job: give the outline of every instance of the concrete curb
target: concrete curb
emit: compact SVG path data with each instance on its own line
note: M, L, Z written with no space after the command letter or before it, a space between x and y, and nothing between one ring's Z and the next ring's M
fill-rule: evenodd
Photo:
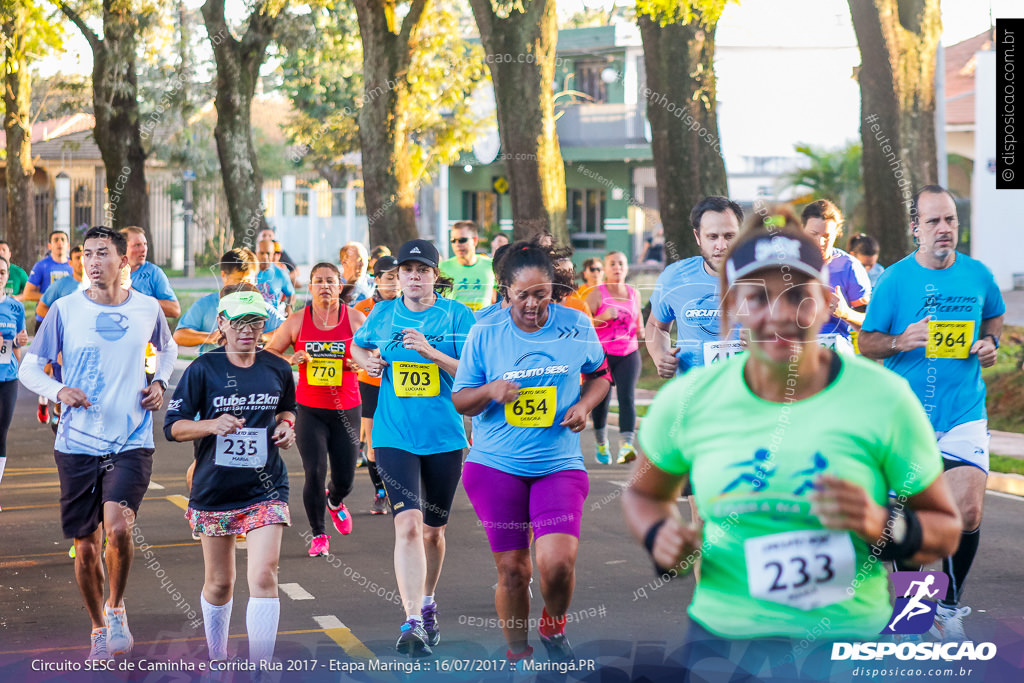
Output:
M987 490L994 491L1017 496L1024 498L1024 476L1018 474L993 472L989 474L986 486Z

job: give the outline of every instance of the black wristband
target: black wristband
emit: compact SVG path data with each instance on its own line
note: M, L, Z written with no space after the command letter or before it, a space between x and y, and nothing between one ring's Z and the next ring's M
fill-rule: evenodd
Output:
M886 527L882 537L875 545L879 550L877 556L884 561L900 560L910 558L920 550L923 542L923 530L919 519L913 509L905 506L896 506L891 504L887 506L889 512ZM902 516L906 525L906 531L902 542L897 542L887 533L891 526L890 521L897 516Z
M644 545L653 563L657 575L661 576L668 574L669 570L660 566L657 561L653 558L653 553L656 536L663 525L670 519L667 517L651 525L644 537Z

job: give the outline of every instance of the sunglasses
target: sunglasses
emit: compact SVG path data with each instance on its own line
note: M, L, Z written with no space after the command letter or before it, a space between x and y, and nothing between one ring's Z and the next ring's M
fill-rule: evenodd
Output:
M236 319L229 320L229 324L232 329L239 331L250 329L255 330L263 327L266 319L260 318L255 319L246 317Z
M602 272L604 268L598 267L593 267L593 266L588 268L589 271L594 272Z
M453 244L464 244L470 241L472 239L468 237L462 237L458 238L453 238L449 241Z

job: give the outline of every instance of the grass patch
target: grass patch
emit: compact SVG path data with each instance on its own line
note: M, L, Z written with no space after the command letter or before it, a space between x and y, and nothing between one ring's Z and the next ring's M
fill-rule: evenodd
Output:
M649 405L636 405L635 408L637 417L644 417L648 411ZM619 406L610 406L609 412L619 414Z
M990 470L994 472L1005 473L1010 473L1024 475L1024 459L1005 456L992 454L990 457Z
M1006 326L1004 330L996 364L990 368L983 369L982 374L987 386L987 404L989 428L1001 431L1024 432L1024 374L1020 370L1024 355L1024 327Z

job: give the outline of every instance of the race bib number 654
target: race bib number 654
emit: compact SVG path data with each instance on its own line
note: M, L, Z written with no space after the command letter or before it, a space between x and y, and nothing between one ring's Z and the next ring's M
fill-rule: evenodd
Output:
M747 539L744 545L749 591L752 597L775 602L806 611L843 601L850 597L847 590L855 576L855 554L849 532L812 531L808 530L779 533Z

